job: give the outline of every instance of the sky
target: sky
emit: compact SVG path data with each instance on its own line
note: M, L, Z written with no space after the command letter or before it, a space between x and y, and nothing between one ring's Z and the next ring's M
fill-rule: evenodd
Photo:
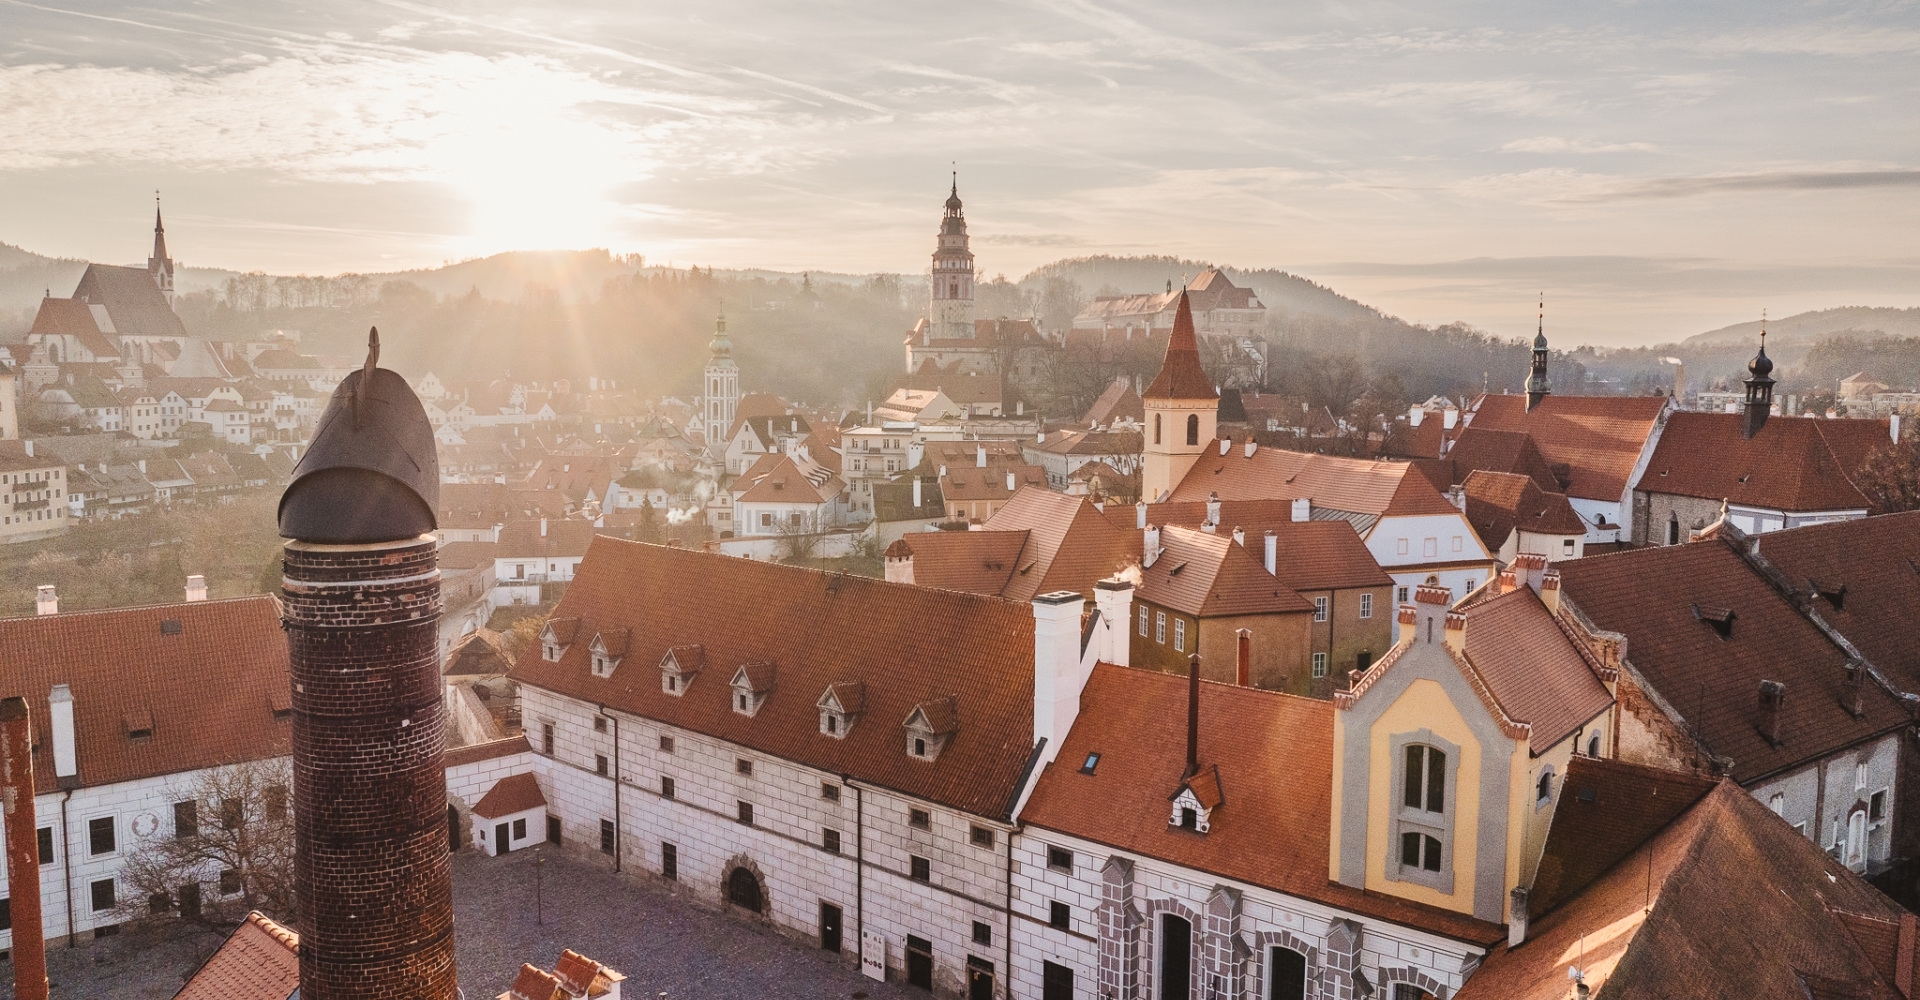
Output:
M171 253L183 264L291 274L388 271L516 249L604 247L662 264L915 273L925 270L951 170L957 170L982 274L1012 276L1067 255L1173 254L1243 267L1281 267L1416 323L1463 321L1500 334L1530 332L1543 291L1552 334L1598 345L1652 343L1747 319L1839 305L1920 306L1920 2L1150 3L1084 0L926 4L714 0L701 3L197 0L151 5L98 0L0 0L0 240L41 253L114 262L144 261L155 189L163 195Z

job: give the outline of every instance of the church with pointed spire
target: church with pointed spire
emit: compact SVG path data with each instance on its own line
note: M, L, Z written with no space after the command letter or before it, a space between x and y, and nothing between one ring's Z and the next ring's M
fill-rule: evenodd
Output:
M158 197L156 194L156 210L154 232L153 249L148 262L148 272L170 308L173 304L175 294L174 273L174 264L167 252L164 229Z
M1182 290L1162 367L1141 396L1145 415L1145 434L1142 480L1142 498L1157 503L1179 484L1217 435L1219 393L1201 366L1189 296Z

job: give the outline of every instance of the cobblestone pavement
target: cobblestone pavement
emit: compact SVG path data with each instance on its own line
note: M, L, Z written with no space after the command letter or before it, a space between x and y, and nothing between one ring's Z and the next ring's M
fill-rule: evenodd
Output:
M665 883L648 876L616 875L595 863L543 845L496 859L465 850L454 857L457 959L466 1000L489 1000L507 990L523 961L551 969L563 948L573 948L627 974L623 995L633 1000L772 1000L790 998L926 999L930 994L895 983L876 983L833 956L755 924L683 898ZM84 997L102 1000L168 1000L221 941L215 934L171 928L166 934L135 930L97 942L84 937L76 949L49 941L49 972L55 998ZM0 1000L13 1000L11 964L0 961ZM848 913L849 945L852 941L853 913ZM536 910L536 880L542 905Z

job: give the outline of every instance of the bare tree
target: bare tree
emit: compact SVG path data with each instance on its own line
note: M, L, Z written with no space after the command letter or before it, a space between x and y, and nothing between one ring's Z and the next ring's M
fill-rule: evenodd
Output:
M813 559L821 553L823 537L814 515L796 511L790 513L786 520L776 522L778 537L777 547L781 561L793 564L801 564Z
M222 766L202 771L175 790L173 816L160 818L143 835L136 820L136 840L119 877L125 891L116 907L124 921L143 921L173 917L211 927L232 927L256 909L279 921L290 922L295 916L294 849L290 760L281 758Z
M1899 442L1883 444L1870 454L1854 477L1855 483L1880 514L1920 509L1920 440L1908 433Z

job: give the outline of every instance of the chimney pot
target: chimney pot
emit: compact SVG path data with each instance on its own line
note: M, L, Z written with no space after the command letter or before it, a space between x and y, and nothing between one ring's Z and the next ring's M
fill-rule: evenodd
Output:
M1509 949L1516 948L1524 942L1527 936L1529 919L1529 889L1517 886L1510 891L1510 911L1508 945Z
M1303 522L1311 520L1311 512L1312 506L1311 499L1307 497L1300 497L1292 500L1291 507L1291 521L1296 522Z
M40 616L58 614L58 597L55 585L38 585L36 596L36 614Z
M1771 680L1762 680L1759 685L1760 731L1764 738L1772 745L1777 747L1781 744L1780 725L1786 687L1783 683Z
M1277 576L1277 536L1270 530L1264 533L1264 567L1270 576Z
M208 600L208 590L204 575L196 574L187 577L185 591L185 601L190 602L202 602Z
M1858 660L1850 660L1845 667L1847 674L1847 686L1843 704L1849 714L1858 719L1864 716L1863 686L1866 673L1866 665Z

